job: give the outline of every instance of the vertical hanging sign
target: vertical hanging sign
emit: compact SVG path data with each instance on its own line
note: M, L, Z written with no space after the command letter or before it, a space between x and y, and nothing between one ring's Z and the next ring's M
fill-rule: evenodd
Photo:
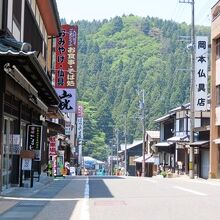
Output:
M34 152L34 160L36 161L40 161L41 159L41 155L42 137L42 133L43 127L38 125L28 125L27 128L27 149L29 150L33 150Z
M49 136L49 156L53 156L57 154L56 149L56 137L55 136L51 136L50 138Z
M78 26L63 25L61 28L62 31L56 41L56 56L55 79L55 85L56 91L61 100L59 107L62 112L71 113L75 112L76 108L76 91L77 69L77 58L78 30Z
M81 164L82 160L82 150L83 134L83 124L84 110L82 105L78 105L77 108L77 132L78 148L78 163Z
M83 107L82 105L78 105L77 108L77 140L80 142L82 142L83 138L83 118L84 112Z
M195 49L195 78L194 97L195 111L206 111L207 109L207 101L208 81L208 37L204 36L198 36L197 38L196 36Z

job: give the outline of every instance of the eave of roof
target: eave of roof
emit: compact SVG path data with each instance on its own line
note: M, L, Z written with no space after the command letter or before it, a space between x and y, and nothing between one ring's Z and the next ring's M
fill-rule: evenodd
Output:
M54 131L56 131L58 133L64 133L65 129L63 125L52 122L53 121L46 120L47 125L49 130Z
M172 113L165 115L155 120L155 122L160 122L164 121L168 119L172 116L176 114L176 112L172 112Z
M55 0L36 0L36 2L37 4L42 18L47 31L48 35L53 36L58 36L58 35L60 31L61 24L60 23L59 15L56 2Z
M35 55L35 52L25 52L21 51L17 52L10 50L6 51L2 51L2 45L0 45L0 62L3 66L7 63L11 63L11 66L15 65L19 70L36 89L37 87L39 97L48 105L58 105L60 101L60 100L49 79L45 72L41 66Z
M156 131L148 130L150 131L146 131L147 136L148 135L153 139L159 139L160 137L160 131Z

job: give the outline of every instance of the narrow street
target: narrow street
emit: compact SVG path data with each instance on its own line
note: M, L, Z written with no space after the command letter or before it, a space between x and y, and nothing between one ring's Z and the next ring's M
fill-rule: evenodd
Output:
M211 220L220 219L220 213L216 212L220 199L220 181L203 180L197 179L192 180L188 178L163 178L121 177L113 177L109 176L101 177L92 176L86 177L76 176L78 177L67 177L63 179L56 179L49 185L36 193L30 197L2 197L0 204L2 204L8 200L12 200L19 201L16 205L0 215L0 219L36 219L41 220L54 219L99 220L123 220L150 219L159 220L163 219L176 220L186 219L197 220L197 219L204 220L208 219Z

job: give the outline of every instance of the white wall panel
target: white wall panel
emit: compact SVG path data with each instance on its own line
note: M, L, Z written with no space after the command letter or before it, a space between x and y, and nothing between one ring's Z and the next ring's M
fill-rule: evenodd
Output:
M216 85L220 85L220 59L217 59L216 62Z
M7 27L12 34L12 18L13 4L13 0L8 0L8 16L7 23Z
M220 107L216 107L216 125L220 125Z

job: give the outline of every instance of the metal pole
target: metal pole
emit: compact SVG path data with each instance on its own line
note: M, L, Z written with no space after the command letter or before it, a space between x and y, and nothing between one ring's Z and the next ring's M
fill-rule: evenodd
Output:
M144 89L142 92L142 104L141 106L142 110L141 108L142 112L142 117L143 133L143 137L142 152L142 158L143 156L142 165L142 175L144 178L145 174L145 108L144 104L145 106L144 99Z

